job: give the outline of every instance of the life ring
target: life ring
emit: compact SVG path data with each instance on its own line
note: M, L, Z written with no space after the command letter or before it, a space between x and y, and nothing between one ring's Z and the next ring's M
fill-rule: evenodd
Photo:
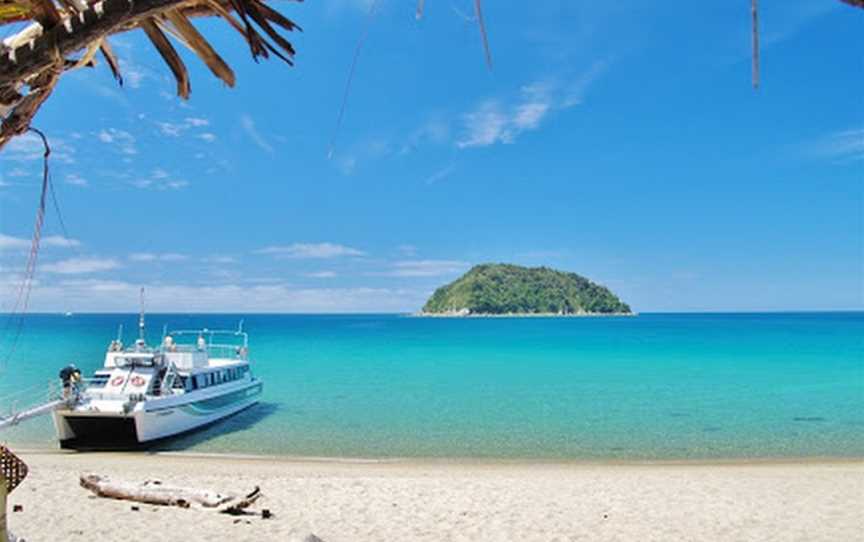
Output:
M122 376L115 376L111 381L111 385L115 387L122 385L125 380L126 379Z
M130 380L131 385L135 387L140 387L144 385L146 380L142 377L137 375Z

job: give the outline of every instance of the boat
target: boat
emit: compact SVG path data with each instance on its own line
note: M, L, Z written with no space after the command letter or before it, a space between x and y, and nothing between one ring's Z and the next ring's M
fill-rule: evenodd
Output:
M143 448L215 423L256 404L262 392L263 383L252 374L248 354L248 335L243 331L241 322L237 330L194 330L164 331L159 347L149 347L144 340L144 319L142 310L139 337L131 347L125 348L121 340L122 330L108 348L103 366L89 378L81 378L79 370L72 365L61 371L65 404L52 413L60 448L83 450L110 450Z

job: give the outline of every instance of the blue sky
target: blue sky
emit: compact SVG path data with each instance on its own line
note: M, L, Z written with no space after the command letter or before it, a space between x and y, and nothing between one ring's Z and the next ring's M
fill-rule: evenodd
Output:
M416 20L413 0L381 0L362 51L341 127L336 121L354 49L368 19L369 1L275 2L305 30L292 36L298 54L293 69L273 60L254 64L239 37L217 20L196 23L237 73L237 87L228 90L195 57L181 50L192 75L192 97L187 103L176 98L170 72L140 32L113 39L128 84L118 89L105 65L67 75L33 124L48 134L55 151L51 166L69 235L65 238L51 210L32 305L33 310L135 311L138 286L146 286L151 309L168 311L307 312L404 311L417 310L431 292L478 262L502 261L572 270L607 285L638 311L864 309L864 97L864 11L828 1L761 1L762 87L754 93L750 83L749 2L486 2L484 10L494 65L487 70L470 0L427 2L423 19ZM10 309L19 272L23 269L38 196L40 148L27 136L0 153L0 309Z

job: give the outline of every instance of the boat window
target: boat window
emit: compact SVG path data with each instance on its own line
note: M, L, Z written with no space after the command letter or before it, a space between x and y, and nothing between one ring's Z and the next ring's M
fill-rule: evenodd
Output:
M195 381L197 385L198 388L203 388L207 386L207 382L206 375L204 374L199 374L195 376Z

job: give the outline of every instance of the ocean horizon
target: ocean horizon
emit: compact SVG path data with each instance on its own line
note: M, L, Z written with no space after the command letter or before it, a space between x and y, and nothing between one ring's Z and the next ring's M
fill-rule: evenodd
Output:
M409 318L409 313L389 314L147 314L147 342L157 345L164 324L173 329L199 327L234 329L242 318L249 335L253 372L265 382L261 403L225 421L158 446L157 450L343 458L441 458L569 460L683 460L864 457L864 312L857 311L645 313L625 318ZM136 334L137 314L110 313L28 314L14 356L0 370L0 407L5 413L15 406L5 398L17 394L17 407L41 398L61 367L73 361L88 374L101 365L106 347L122 323L127 344ZM56 449L50 418L43 416L1 433L0 440L18 447ZM8 350L12 334L9 327L0 340L4 354Z

